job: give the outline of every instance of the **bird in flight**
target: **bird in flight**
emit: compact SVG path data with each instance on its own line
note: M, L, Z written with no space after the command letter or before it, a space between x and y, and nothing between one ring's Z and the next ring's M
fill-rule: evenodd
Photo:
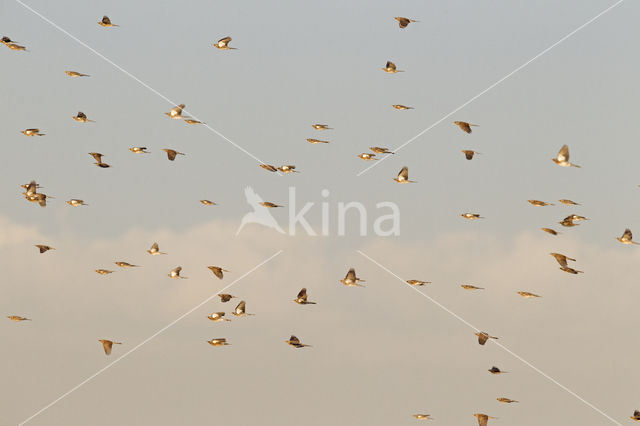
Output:
M471 150L464 150L460 151L463 152L467 160L472 160L475 154L482 154L478 152Z
M534 206L554 206L554 204L538 200L527 200L528 202Z
M237 50L237 48L231 47L227 44L232 41L232 37L225 37L221 39L217 41L219 42L213 44L215 47L221 50Z
M16 43L18 42L13 41L9 38L5 36L6 37L2 37L1 42L7 47L11 50L20 51L26 51L26 47L20 45Z
M329 130L334 129L327 126L329 125L324 124L313 124L312 127L316 130Z
M404 72L403 70L397 70L396 66L393 62L389 61L387 61L386 65L381 69L387 73L391 73Z
M82 77L90 77L90 75L89 75L74 71L67 70L65 71L64 71L68 76L73 78Z
M492 336L485 332L479 332L474 334L478 337L478 343L481 345L485 345L486 342L490 339L498 339L498 337L496 337Z
M102 343L104 351L106 355L110 355L111 354L113 345L116 344L120 345L122 343L109 340L105 339L99 339L98 341Z
M151 255L165 255L166 253L159 251L159 246L157 242L154 242L150 248L150 249L145 251Z
M497 401L498 401L502 403L518 403L519 401L504 397L495 398L497 399Z
M131 264L127 262L123 261L117 261L113 263L120 267L124 268L139 267L138 265Z
M98 24L104 27L119 27L119 25L113 24L108 16L105 15L99 23L98 21Z
M321 140L312 138L308 138L305 140L311 144L327 144L331 142L329 141Z
M165 149L161 149L167 153L167 157L169 161L174 161L177 155L186 155L183 153L179 152L172 149L168 149L164 148Z
M568 265L567 261L576 261L576 259L570 258L565 255L557 253L550 253L551 256L553 256L561 267L567 267Z
M631 244L638 245L639 243L633 241L632 239L633 237L632 232L628 227L624 232L621 237L616 237L617 240L623 244Z
M103 154L95 152L90 152L89 155L90 155L96 160L95 165L101 168L107 168L112 167L108 164L103 162L102 160Z
M210 345L215 346L223 346L230 345L230 344L226 342L226 338L215 338L207 341Z
M472 285L466 284L462 284L461 287L466 290L482 290L485 288L477 287Z
M40 130L36 128L30 128L22 131L20 132L26 136L42 136L46 135L44 133L40 133Z
M220 279L223 279L224 274L222 273L225 272L231 272L227 270L217 266L207 266L207 268L211 270L214 275Z
M412 107L399 104L395 104L391 106L398 110L406 110L415 109Z
M420 22L415 20L404 17L396 17L394 18L397 22L398 20L399 27L402 29L406 28L409 24L409 23Z
M275 204L276 203L268 202L260 202L259 204L264 207L269 208L276 208L283 207L283 206Z
M224 318L225 312L215 312L211 314L207 317L207 318L215 322L227 322L232 320Z
M83 200L79 199L71 199L67 201L66 202L66 203L72 206L88 206L88 204L85 204Z
M79 111L76 116L72 116L72 118L76 121L84 123L91 122L95 122L94 120L90 120L86 115L86 114L80 111Z
M539 298L542 297L536 294L524 291L519 291L516 293L525 298Z
M296 336L292 335L291 335L289 339L289 340L284 341L288 344L296 348L311 347L311 345L306 344L302 344L298 338Z
M306 288L302 288L297 295L297 296L293 301L298 304L304 305L309 304L316 304L316 302L312 302L307 300L307 290Z
M138 154L145 153L149 154L151 152L145 151L148 149L145 147L132 147L128 149L135 154Z
M356 276L355 268L350 268L346 275L344 279L338 281L344 285L346 286L350 286L365 287L362 285L358 283L360 282L364 282L366 281L361 279Z
M205 199L199 201L204 205L209 206L216 205L216 203L212 201Z
M183 109L184 109L186 105L184 104L179 104L170 110L169 112L164 112L166 113L164 114L173 119L182 119L186 118L182 115Z
M24 317L15 315L11 315L6 318L10 319L12 321L16 322L27 321L31 321L31 319Z
M389 151L389 149L384 147L370 147L370 150L377 154L396 154L393 152Z
M374 158L376 154L364 153L362 153L358 155L358 158L369 161L370 160L376 160L378 159Z
M476 124L471 124L467 122L461 121L454 121L453 123L457 125L460 129L469 134L473 132L472 131L471 126L476 127L480 126Z
M36 244L35 247L37 247L39 249L39 253L44 253L49 250L55 250L55 248L51 247L52 246Z
M485 414L479 413L475 413L477 414L472 414L477 418L478 422L478 425L481 426L487 426L488 420L491 419L496 419L496 417L489 416Z
M640 410L635 410L632 416L630 416L631 419L635 421L640 421Z
M296 166L294 165L283 165L279 167L276 169L280 171L283 173L299 173L296 169L295 171Z
M194 119L190 119L185 118L184 121L188 124L193 125L204 124L202 125L207 124Z
M408 167L404 166L398 174L396 178L392 179L395 181L402 184L411 183L418 183L415 181L409 180L408 177Z
M580 168L581 166L574 164L569 161L569 149L567 145L566 144L562 146L562 147L555 158L552 159L555 163L562 167L573 167Z
M242 316L255 315L253 314L246 313L246 303L245 301L241 301L236 307L232 313L233 315L238 316Z
M231 296L233 295L227 294L222 293L217 295L221 298L221 302L225 303L229 301L233 298L236 298L236 296Z
M568 199L560 199L559 202L566 205L577 205L579 206L580 204Z
M460 215L462 216L462 217L469 220L474 220L482 218L485 218L478 214L470 213L464 213Z
M107 275L112 273L115 271L104 269L96 269L95 272L101 275Z
M275 166L267 164L260 164L259 166L264 169L271 172L275 172L279 169L275 167Z
M177 267L171 270L168 274L169 277L173 279L187 279L187 277L184 277L180 275L182 268L181 266L177 266Z
M543 231L552 235L558 235L558 232L550 228L541 228Z
M428 414L419 413L417 414L413 414L413 417L419 420L433 420L433 418Z
M412 279L410 280L406 280L406 281L409 285L416 286L422 286L426 284L431 284L431 282L423 281Z
M568 216L558 223L565 227L570 227L579 226L579 224L574 223L574 221L573 216Z
M503 371L499 368L495 366L492 367L492 368L488 370L491 374L497 374L508 373L505 371Z

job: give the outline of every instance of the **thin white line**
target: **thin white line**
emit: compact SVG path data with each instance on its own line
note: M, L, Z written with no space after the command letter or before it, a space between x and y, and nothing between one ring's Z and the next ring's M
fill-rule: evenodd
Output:
M620 423L586 400L539 369L503 345L494 340L490 339L491 342L504 350L531 368L535 371L573 396L615 424L621 426L621 423ZM355 250L360 254L385 271L399 280L412 289L417 292L460 321L477 332L481 331L480 330L458 315L428 295L424 293L415 287L409 284L399 276L360 250Z
M18 3L39 17L64 34L92 52L93 53L131 78L173 106L177 105L177 103L173 101L152 87L99 52L64 29L34 9L20 0L14 0ZM264 162L242 147L234 142L214 128L203 122L202 125L240 150L258 162L263 164ZM186 109L184 111L190 114L195 120L202 121ZM280 172L277 173L281 176Z
M599 18L626 0L619 0L614 4L607 8L574 30L521 65L514 70L491 85L458 107L453 110L431 125L392 151L397 152L448 118L503 82L545 54ZM390 156L386 156L377 161L357 174L357 176L360 176L383 161Z
M283 252L283 250L280 250L267 259L257 265L244 274L197 305L141 342L130 350L118 358L84 380L41 409L29 417L17 425L22 426L66 397L111 367L115 364L129 355L151 340L171 327L207 303L221 292L229 288L262 266L270 261Z

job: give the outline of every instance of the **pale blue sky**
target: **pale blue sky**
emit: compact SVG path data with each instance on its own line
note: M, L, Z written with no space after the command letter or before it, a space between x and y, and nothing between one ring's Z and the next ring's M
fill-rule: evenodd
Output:
M478 1L222 2L27 2L31 7L149 85L268 164L296 164L301 173L281 176L260 169L257 162L206 128L168 119L163 113L173 106L12 0L4 0L0 17L0 31L28 47L29 53L0 48L1 137L5 159L0 175L0 255L5 261L2 312L34 317L34 322L0 326L6 383L2 392L8 424L16 424L278 250L285 252L228 291L244 297L257 316L214 325L204 318L213 310L233 308L213 301L28 424L157 424L366 425L413 424L412 412L429 411L440 424L476 424L472 414L481 411L501 418L495 424L614 424L498 348L475 345L473 331L355 252L361 249L400 276L434 281L424 291L475 325L501 337L501 342L622 423L640 404L636 388L638 374L630 366L640 347L632 342L639 317L634 306L638 251L615 242L626 226L640 234L636 131L638 5L628 0L360 177L355 175L370 164L355 157L372 145L396 148L615 2L609 1ZM392 238L360 237L352 220L348 237L292 238L253 226L233 236L242 216L249 210L242 191L249 185L266 200L286 205L290 185L296 188L298 202L317 202L307 219L319 228L321 191L329 188L332 216L339 202L359 201L368 206L372 223L377 201L394 201L401 209L401 236ZM35 178L54 199L45 210L24 200L17 185ZM550 251L573 255L584 274L576 277L558 271ZM367 289L346 289L337 282L352 265L369 284ZM100 278L92 270L111 267L113 260L129 260L144 267ZM581 169L561 169L550 160L564 143ZM533 208L526 199L551 201L569 197L583 206ZM320 304L301 308L290 301L304 285ZM96 339L109 337L126 343L106 359ZM555 223L574 212L593 219L569 230ZM315 347L297 352L283 343L292 332ZM204 265L228 266L234 273L214 282ZM417 185L398 185L391 180L405 164ZM210 45L228 34L238 51L219 51ZM157 259L143 253L156 240L170 255ZM455 119L480 124L469 136L450 123ZM112 169L95 168L89 151L102 152ZM165 273L180 264L189 280L175 283ZM468 294L458 287L467 281L488 288L484 294ZM211 349L204 340L226 336L233 346ZM420 21L401 31L393 16L406 16ZM483 214L485 221L467 222L458 216L466 210ZM173 148L188 154L169 163L161 148ZM407 72L391 75L380 70L388 59ZM19 131L38 126L47 136L27 139ZM542 293L541 300L521 300L517 289ZM35 243L48 243L59 250L37 256ZM81 110L97 123L79 124L70 118ZM121 28L102 28L96 24L105 13ZM497 378L485 372L494 364L512 373ZM91 206L73 209L63 202L80 197ZM494 401L500 395L524 401L507 407ZM62 72L69 69L90 74L91 78L71 79ZM460 149L474 149L484 154L466 162ZM564 232L555 238L538 231L544 225ZM130 146L147 146L152 155L133 155ZM336 130L316 132L312 123L327 123ZM305 138L329 139L330 145L309 145ZM392 109L396 103L416 107L408 112ZM220 203L213 208L200 205L203 197ZM273 213L285 225L287 211Z

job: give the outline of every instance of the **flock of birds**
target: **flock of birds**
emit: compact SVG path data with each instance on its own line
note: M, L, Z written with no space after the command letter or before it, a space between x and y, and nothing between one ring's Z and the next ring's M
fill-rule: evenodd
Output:
M26 200L46 208L48 199L55 198L41 192L41 186L34 181L21 185L24 190L23 194ZM171 119L182 120L191 125L206 124L183 115L184 104L180 104L165 113ZM584 273L569 266L569 261L575 262L575 259L559 253L550 253L560 266L562 271L572 274ZM565 144L552 160L559 166L579 168L580 166L570 162L569 149ZM366 281L356 276L355 268L351 268L339 282L348 287L365 287L361 283ZM395 154L385 147L370 147L371 153L367 152L358 155L363 161L377 161L376 155ZM297 173L296 165L282 165L258 164L268 172ZM589 219L574 213L557 222L564 227L578 226L578 222ZM26 47L4 35L0 42L13 51L27 51ZM394 179L398 184L417 183L409 178L409 170L405 165ZM254 315L246 312L246 302L242 299L230 313L238 318ZM307 289L303 287L292 301L302 306L316 303L308 300ZM98 339L106 355L111 355L114 346L123 343L108 339ZM212 45L219 50L237 50L229 45L232 37L224 37ZM625 229L623 233L617 240L623 244L639 244L633 240L631 229ZM302 343L296 335L292 335L284 342L293 347L298 349L312 346ZM90 151L97 167L106 168L112 167L103 161L104 154ZM213 322L228 322L224 311L210 313L207 318ZM490 340L499 338L484 332L477 332L478 345L484 345ZM462 121L453 121L464 133L471 134L472 128L478 125ZM219 279L224 279L224 273L230 271L219 266L206 266ZM497 418L483 413L475 413L479 426L486 426L489 419ZM187 279L181 275L182 267L178 265L167 274L171 279ZM404 29L410 24L418 21L403 17L394 17L400 28ZM225 338L212 338L206 342L215 347L230 345ZM393 62L388 60L382 71L392 74L401 72ZM20 132L26 136L46 136L37 128L29 128ZM169 161L174 161L178 155L186 154L165 147L165 152ZM82 123L92 123L85 113L79 111L72 119ZM73 207L88 206L82 199L71 198L65 202ZM168 254L160 251L157 241L146 252L152 256ZM90 75L66 69L65 73L72 78L90 77ZM480 214L467 212L460 215L464 218L470 220L484 219ZM526 201L537 207L553 206L554 204L534 199ZM104 27L118 27L105 15L98 24ZM114 264L121 268L134 268L139 266L125 261L115 261ZM130 151L135 154L150 154L146 147L130 147ZM413 279L406 281L410 286L423 286L432 282ZM238 297L225 293L219 293L220 301L226 303ZM15 322L30 321L32 319L18 315L9 315L8 319ZM461 150L467 160L472 160L479 152L472 150ZM312 124L313 129L320 131L333 130L327 124ZM417 413L412 416L419 420L434 420L430 414ZM43 244L35 244L41 254L56 248ZM542 296L526 291L516 292L524 298L538 298ZM483 290L484 288L463 283L462 288L470 291ZM508 404L520 402L506 397L498 397L497 402ZM495 375L508 373L493 365L488 371ZM312 144L326 144L331 142L310 137L307 141ZM108 269L95 269L98 275L108 275L116 271ZM580 206L576 202L566 199L560 199L561 204L571 206ZM394 103L393 108L400 110L410 110L412 107ZM267 208L274 208L283 206L270 202L259 203ZM540 228L545 232L554 236L559 234L556 230L549 228ZM640 411L636 410L630 418L635 421L640 421ZM215 201L199 200L203 205L216 205Z

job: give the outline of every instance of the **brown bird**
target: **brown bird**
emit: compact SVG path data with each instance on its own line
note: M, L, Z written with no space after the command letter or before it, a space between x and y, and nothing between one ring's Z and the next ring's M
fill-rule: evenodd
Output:
M396 178L392 179L395 181L402 184L411 183L417 183L417 182L409 180L408 177L408 167L404 166L398 174Z
M180 275L182 268L183 267L179 266L171 270L168 274L169 277L173 279L187 279L187 277L184 277Z
M106 355L110 355L111 354L113 345L116 344L120 345L122 343L104 339L99 339L98 341L102 343L104 351Z
M157 242L154 242L149 250L147 250L145 251L151 255L166 255L166 253L159 251L159 246Z
M255 315L253 314L246 313L246 303L245 301L241 301L236 307L232 313L233 315L238 316L242 316Z
M127 262L123 261L117 261L113 263L120 267L125 268L136 267L140 267L137 265L131 264Z
M179 152L172 149L161 149L167 153L167 158L168 156L169 161L174 161L177 155L186 155L183 153Z
M487 426L488 420L491 419L496 419L496 417L489 416L485 414L477 413L476 414L472 414L476 417L478 421L478 425L481 426Z
M232 41L232 37L225 37L221 39L218 42L213 44L215 47L221 50L236 50L238 49L228 46L228 43Z
M376 160L378 159L374 158L376 154L362 153L358 155L358 157L364 160Z
M288 344L296 348L311 347L311 345L303 344L300 341L296 336L292 335L291 335L289 339L289 340L284 341Z
M95 272L101 275L107 275L112 273L115 271L104 269L96 269Z
M280 171L283 173L299 173L296 169L295 171L296 166L294 165L283 165L279 167L276 169Z
M635 421L640 421L640 412L639 410L635 410L632 416L630 416L631 419Z
M231 272L227 270L217 266L207 266L207 268L211 270L214 275L220 279L223 279L223 272Z
M560 199L559 202L566 205L580 205L580 204L575 202L571 200L565 199Z
M79 111L76 116L72 116L72 118L76 121L84 123L91 122L95 122L94 120L90 120L86 115L86 114L80 111Z
M98 24L104 27L117 27L120 25L113 24L108 16L105 15L99 23L98 21Z
M580 225L573 222L572 216L569 216L565 218L560 222L557 222L560 224L565 227L571 227L578 226Z
M12 321L16 322L27 321L31 321L31 319L24 317L15 315L11 315L6 318L10 319Z
M389 61L388 60L384 68L381 69L387 73L391 73L404 72L403 70L397 70L396 66L393 62Z
M558 232L550 228L541 228L543 231L552 235L558 235Z
M68 70L64 71L68 76L73 78L80 77L90 77L90 75L85 74L73 71L69 71Z
M80 199L71 199L65 202L70 205L75 207L78 206L88 206L88 204L84 203L84 201Z
M419 420L433 420L433 418L428 414L424 414L421 413L417 414L413 414L413 417Z
M632 238L633 238L632 231L628 228L627 227L621 237L616 237L617 240L623 244L631 244L638 245L639 243L633 241Z
M184 121L188 124L193 125L204 124L202 125L207 124L194 119L186 119L185 117Z
M19 45L15 43L8 43L4 44L11 50L20 51L26 51L26 47L24 46Z
M338 281L344 285L347 286L351 286L364 287L363 285L359 284L360 281L364 282L366 281L361 279L356 276L355 268L350 268L346 275L344 279Z
M307 300L307 292L306 288L302 288L299 292L297 296L293 301L298 304L304 305L309 304L316 304L316 302L312 302Z
M204 199L199 201L204 205L208 206L217 205L215 202L208 200Z
M477 287L472 285L466 284L464 284L460 286L466 290L482 290L485 288Z
M46 135L44 133L40 133L40 130L36 128L29 128L31 129L26 129L20 132L26 136L42 136Z
M12 40L8 37L6 36L2 36L4 37L0 38L0 43L4 44L11 43L19 43L16 41Z
M334 128L330 128L328 125L324 124L313 124L312 127L316 130L329 130Z
M186 118L182 115L183 109L187 106L184 104L180 104L172 108L169 112L165 112L164 114L173 119L182 119Z
M397 21L398 21L399 27L402 29L406 28L409 24L409 23L418 22L420 21L418 21L404 17L397 17L393 18Z
M101 168L109 168L110 166L109 164L102 162L102 158L104 155L100 153L94 152L90 152L89 155L91 155L96 161L94 164Z
M507 371L503 371L498 368L499 367L493 366L492 368L488 370L491 374L496 374L507 373Z
M472 160L475 154L482 154L478 152L471 150L464 150L460 151L463 152L467 160Z
M47 245L42 245L38 244L36 245L35 245L39 250L40 253L44 253L49 250L54 250L56 249Z
M576 261L575 259L567 257L567 256L562 254L556 253L550 253L550 255L554 257L561 267L566 267L568 266L567 262L568 260L572 261Z
M208 316L207 318L215 322L219 322L232 321L229 319L223 318L225 314L225 312L215 312Z
M217 295L221 298L221 302L225 303L229 301L233 298L236 298L236 296L233 296L229 294L219 294Z
M207 341L210 345L215 346L222 346L229 345L231 344L227 343L225 338L215 338L208 341Z
M581 271L574 269L570 267L560 267L560 269L567 273L576 274L583 273L583 271Z
M396 154L393 152L389 151L389 149L384 147L370 147L370 150L378 154Z
M519 291L516 293L525 298L539 298L542 297L536 294L524 291Z
M391 106L398 110L406 110L415 109L412 107L399 104L395 104Z
M481 345L485 345L486 342L490 339L498 339L498 337L496 337L492 336L485 332L479 332L474 334L478 337L478 343Z
M431 284L431 282L423 281L413 279L405 281L410 285L415 286L422 286L426 284Z
M472 126L477 127L480 125L473 124L467 123L469 122L459 121L454 121L453 123L457 125L460 129L469 134L472 133L472 129L471 128Z
M534 206L554 206L554 204L538 200L527 200L528 202Z
M485 218L478 214L470 213L464 213L460 215L462 216L462 217L469 220L474 220L482 218Z
M267 164L260 164L259 166L268 171L273 172L275 172L279 169L274 166Z
M307 138L306 141L312 144L326 144L330 143L330 141L320 140L319 139Z
M275 204L271 202L260 202L259 204L267 208L274 208L283 207L283 206Z
M556 157L552 159L555 163L562 167L573 167L580 168L580 166L569 162L569 150L567 145L563 145Z
M502 403L518 403L519 401L504 397L495 398L497 399L497 401L498 401Z
M145 151L148 149L145 147L133 147L128 149L135 154L147 153L147 154L151 152Z
M583 216L578 215L574 214L571 215L566 218L573 220L574 221L580 221L589 220L589 219Z

